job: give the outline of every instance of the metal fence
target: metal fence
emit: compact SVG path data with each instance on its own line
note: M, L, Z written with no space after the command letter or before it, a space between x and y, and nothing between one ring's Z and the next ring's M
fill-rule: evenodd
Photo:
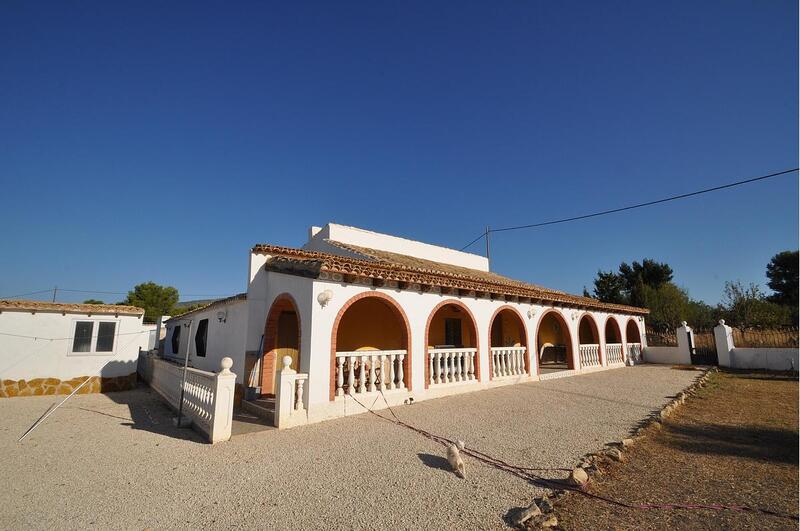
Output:
M756 329L742 329L732 328L733 340L734 347L746 347L757 348L761 347L774 348L797 348L799 343L798 338L798 328Z
M646 329L647 345L654 347L664 346L671 347L677 347L677 337L674 330L662 331L648 328Z
M690 353L692 364L701 365L718 365L718 357L716 347L716 342L713 329L698 329L693 331L694 345Z

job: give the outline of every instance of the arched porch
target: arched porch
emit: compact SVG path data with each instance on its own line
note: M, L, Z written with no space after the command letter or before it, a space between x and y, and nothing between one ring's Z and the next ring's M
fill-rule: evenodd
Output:
M627 348L627 359L631 360L634 362L642 362L642 350L640 329L635 319L632 318L627 321L625 337Z
M578 333L579 345L579 356L581 368L588 367L595 367L601 365L600 350L600 340L597 325L593 317L589 314L584 314L579 321Z
M379 292L368 292L351 298L339 312L333 326L331 345L331 401L337 396L351 395L390 390L411 388L410 330L407 317L400 306L390 297Z
M536 336L539 374L545 374L560 371L574 369L573 354L568 324L561 314L556 310L551 310L543 315L538 325Z
M607 316L604 333L605 341L605 359L607 364L615 364L624 363L622 337L619 325L613 316Z
M428 318L426 326L426 346L425 383L426 387L459 382L476 382L480 380L480 364L478 358L478 341L477 326L473 315L467 306L455 299L439 303L432 311Z
M509 306L505 306L496 310L490 322L490 378L495 379L505 377L517 377L529 373L527 350L527 333L523 318L516 310Z

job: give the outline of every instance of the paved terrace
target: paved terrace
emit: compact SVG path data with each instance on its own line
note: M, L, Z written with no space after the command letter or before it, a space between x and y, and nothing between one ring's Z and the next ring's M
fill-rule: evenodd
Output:
M467 480L462 480L440 468L447 465L442 447L410 431L367 414L284 431L270 430L244 434L215 446L202 443L193 431L172 428L169 412L146 387L132 392L75 396L22 443L15 440L54 402L55 397L0 399L0 468L5 479L0 498L4 528L228 528L232 526L286 528L503 528L503 518L512 507L526 506L539 491L532 484L467 458ZM628 434L636 424L692 382L699 372L644 365L544 382L516 385L395 408L398 415L407 422L445 436L465 439L467 445L519 465L529 467L570 467L585 453Z

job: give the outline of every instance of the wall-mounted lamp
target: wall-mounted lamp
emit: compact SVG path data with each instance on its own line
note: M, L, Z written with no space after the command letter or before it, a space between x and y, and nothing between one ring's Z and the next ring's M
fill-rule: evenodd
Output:
M537 312L535 307L532 307L527 311L527 315L529 319L531 319L535 316Z
M227 311L218 311L216 315L218 320L220 323L228 321L227 320Z
M333 297L333 293L329 288L318 294L317 300L321 307L325 307L331 301Z

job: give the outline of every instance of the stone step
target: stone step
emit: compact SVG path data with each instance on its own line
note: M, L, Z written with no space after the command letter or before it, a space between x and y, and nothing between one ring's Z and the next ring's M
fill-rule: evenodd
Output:
M241 408L271 423L274 422L275 410L275 398L260 398L258 399L249 401L243 399Z

